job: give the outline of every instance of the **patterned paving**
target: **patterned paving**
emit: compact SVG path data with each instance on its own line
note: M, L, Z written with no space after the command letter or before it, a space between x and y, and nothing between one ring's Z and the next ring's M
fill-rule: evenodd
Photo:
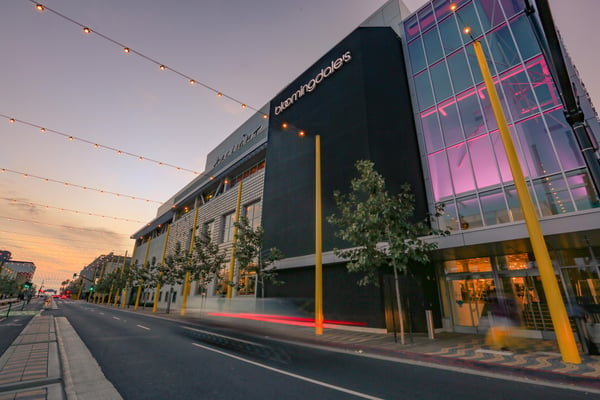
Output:
M53 317L36 315L29 323L13 343L0 358L0 400L24 400L53 399L62 398L62 390L59 383L60 371L58 363L56 336L54 326Z

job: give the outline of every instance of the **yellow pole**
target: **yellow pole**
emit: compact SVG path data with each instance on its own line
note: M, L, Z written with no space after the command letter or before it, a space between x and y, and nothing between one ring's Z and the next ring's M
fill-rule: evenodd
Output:
M167 226L167 230L161 258L161 262L160 265L163 265L164 262L166 257L166 253L171 225L170 224ZM156 289L153 303L153 307L152 312L156 314L158 303L158 298L160 291L161 287L160 283L158 283ZM162 272L160 272L160 276L162 276Z
M138 289L135 302L134 309L135 310L137 310L139 306L139 301L141 296L143 280L141 278L138 284ZM143 263L141 267L143 269L145 268L147 263L149 252L150 247L152 239L152 235L148 241L144 259Z
M236 206L235 223L233 233L233 239L231 252L230 263L228 274L228 281L232 283L234 279L235 261L235 253L237 237L238 230L237 223L239 223L240 211L241 206L242 186L242 181L240 181L238 191L237 202ZM227 294L226 296L229 300L232 296L233 289L232 286L228 284L227 287Z
M127 294L129 289L128 284L129 286L129 281L125 281L125 288L121 293L122 298L121 301L121 308L125 308L126 306L127 298ZM130 264L130 268L135 259L136 247L134 246L133 254L132 255ZM123 261L122 274L126 266L126 253ZM151 238L150 236L149 241L150 243Z
M103 293L101 297L96 291L95 296L95 302L98 303L102 302L103 303L104 294ZM100 277L100 281L103 279L106 267L106 261L103 262L103 268L102 266Z
M320 135L315 135L315 335L323 335L323 296L322 273L322 226L321 181L321 162Z
M115 286L114 283L111 286L110 292L109 293L109 297L107 303L109 305L111 304L114 287ZM114 257L115 256L111 257L111 262L114 266ZM120 262L119 263L120 256L117 257L117 264L116 262L117 266ZM115 294L115 298L117 296L116 292Z
M510 135L506 121L480 42L476 40L473 43L475 51L490 99L493 110L498 126L524 216L534 254L538 267L557 339L558 345L564 362L577 364L581 364L581 361L555 274L535 209Z
M187 298L189 295L191 283L191 275L189 271L186 271L184 282L182 304L180 312L181 317L185 315L187 306ZM199 209L198 205L196 200L195 208L196 206L194 221L191 235L189 253L189 260L192 261L192 257L194 250L196 231Z
M79 300L82 292L83 284L83 279L80 274L80 277L81 283L80 288L77 296L77 300Z

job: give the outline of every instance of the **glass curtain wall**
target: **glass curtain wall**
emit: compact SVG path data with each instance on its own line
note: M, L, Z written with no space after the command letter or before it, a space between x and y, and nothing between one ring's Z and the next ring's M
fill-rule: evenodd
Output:
M600 206L574 135L563 114L561 101L545 60L541 53L521 0L471 0L453 1L459 7L455 13L449 11L449 0L434 0L403 23L417 115L417 125L421 133L434 203L446 205L444 214L440 219L440 227L454 232L523 220L509 167L473 48L471 37L460 32L464 26L470 26L473 37L480 40L494 78L523 170L539 215L543 217L577 211Z

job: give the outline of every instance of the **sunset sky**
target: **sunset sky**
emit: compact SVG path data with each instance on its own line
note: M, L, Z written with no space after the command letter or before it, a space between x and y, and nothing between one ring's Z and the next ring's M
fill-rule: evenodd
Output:
M129 236L156 216L156 208L196 176L187 170L202 172L207 154L250 116L252 112L170 71L169 67L258 109L386 1L382 0L126 0L46 0L39 3L168 67L164 72L155 64L93 33L86 35L79 26L48 11L39 12L30 0L3 0L0 9L0 94L1 173L0 178L0 250L11 251L14 260L35 262L37 269L33 283L54 289L103 253L132 254L133 243ZM599 0L551 0L555 20L595 104L600 104L600 80L595 72L598 54L593 43L600 39ZM406 0L407 6L414 11L424 0ZM158 165L148 158L185 169ZM116 149L136 155L117 154ZM87 141L69 140L68 136Z

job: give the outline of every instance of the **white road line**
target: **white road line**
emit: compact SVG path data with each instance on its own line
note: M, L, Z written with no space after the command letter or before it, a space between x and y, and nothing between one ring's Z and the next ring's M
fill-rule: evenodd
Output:
M311 383L349 394L362 398L372 400L384 400L381 398L372 396L341 387L333 385L317 380L316 380L292 373L250 360L231 354L196 343L192 343L194 346L226 356L256 366L278 373Z
M99 312L100 315L104 315L104 313L103 312Z
M135 325L138 327L146 330L150 330L150 328L142 325L137 324L139 325Z
M478 349L474 352L491 354L500 355L505 355L507 356L512 355L515 353L508 351L489 350L487 349Z
M181 326L182 328L201 333L219 337L234 341L248 344L260 347L266 347L263 345L258 343L245 340L220 334L203 330L198 329L185 326Z
M119 317L114 316L112 318L117 320L121 320L120 319Z

